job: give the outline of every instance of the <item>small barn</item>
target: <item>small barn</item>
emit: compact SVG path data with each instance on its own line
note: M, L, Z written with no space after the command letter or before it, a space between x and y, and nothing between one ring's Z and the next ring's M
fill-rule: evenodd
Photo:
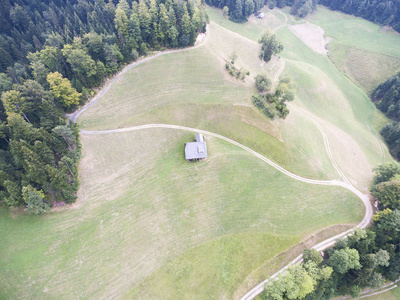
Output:
M198 133L196 136L196 140L195 142L185 143L185 159L189 161L198 161L207 158L207 148L205 140L204 142L204 137L202 134Z
M264 17L264 13L262 12L258 12L254 14L255 16L256 17L260 19L263 19Z

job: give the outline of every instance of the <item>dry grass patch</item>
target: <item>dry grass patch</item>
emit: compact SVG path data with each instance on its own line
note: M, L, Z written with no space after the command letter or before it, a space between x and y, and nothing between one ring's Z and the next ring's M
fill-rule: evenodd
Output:
M320 27L310 23L306 22L306 23L295 25L289 27L292 32L305 44L309 47L315 52L319 54L327 55L326 44L327 46L328 39L324 37L324 30Z

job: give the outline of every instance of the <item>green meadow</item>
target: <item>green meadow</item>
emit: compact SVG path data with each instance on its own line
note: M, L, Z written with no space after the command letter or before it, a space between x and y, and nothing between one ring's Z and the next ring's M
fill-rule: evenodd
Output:
M250 288L300 253L303 248L352 227L362 219L365 210L361 201L343 188L311 185L292 179L240 148L215 138L205 136L209 153L209 159L196 163L187 163L184 158L184 143L194 140L194 133L169 129L145 129L131 132L97 135L81 134L83 157L80 164L81 187L75 204L38 217L0 209L0 234L3 244L0 248L0 298L68 299L73 298L209 299L238 298ZM367 191L372 178L372 167L391 158L377 133L387 120L368 99L367 92L387 76L387 72L378 73L372 80L362 76L362 72L373 70L378 65L366 64L355 70L353 57L367 53L371 60L379 56L379 62L397 68L399 35L381 30L371 23L319 7L318 12L305 20L321 27L333 41L328 45L329 56L317 53L294 33L291 26L306 23L289 16L286 10L266 10L265 20L252 18L245 24L233 23L223 17L221 11L213 8L207 9L211 20L206 44L198 49L164 55L139 65L125 73L98 102L81 114L77 121L81 128L87 130L107 130L154 123L181 125L209 131L228 137L260 153L292 172L308 178L334 180L340 178L331 161L323 137L325 133L335 161L351 182L362 191ZM295 86L296 96L287 119L270 120L253 106L251 96L255 93L253 77L259 73L267 73L273 80L284 65L282 76L290 78ZM267 28L273 29L284 45L284 51L267 64L259 61L257 40ZM238 56L235 66L251 71L244 82L231 77L225 70L225 63L234 50ZM341 34L339 27L350 28L347 35ZM368 44L369 39L377 42L373 47Z
M119 297L127 293L138 296L143 292L143 298L165 297L170 298L202 295L206 298L232 297L238 287L251 272L314 232L335 224L351 224L362 220L364 209L361 202L348 191L340 188L310 185L291 179L240 148L213 138L207 138L210 158L198 164L187 163L182 154L184 143L193 139L194 134L169 129L147 129L147 130L108 135L82 135L84 156L81 162L81 186L78 202L71 207L38 217L14 214L1 209L0 232L3 242L0 252L2 271L0 277L2 284L1 298L102 298Z

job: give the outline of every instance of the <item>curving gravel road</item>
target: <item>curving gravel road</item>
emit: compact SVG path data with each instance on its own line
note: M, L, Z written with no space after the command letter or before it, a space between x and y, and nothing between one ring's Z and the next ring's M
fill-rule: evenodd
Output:
M349 234L357 228L364 228L368 226L372 218L373 213L373 209L368 195L362 193L353 186L346 180L346 182L331 180L333 181L322 180L318 180L302 177L287 170L255 151L233 140L218 134L199 129L176 125L162 124L146 124L148 125L143 125L118 129L95 131L80 130L81 134L91 135L104 134L109 134L156 128L164 128L178 130L182 130L202 133L203 135L215 137L223 140L239 147L255 156L273 167L284 174L292 178L309 184L331 186L339 186L347 189L355 194L363 203L366 209L364 217L360 223L354 228L325 240L311 248L321 251L334 245L336 240ZM244 300L252 299L262 292L266 283L272 278L276 277L280 273L285 270L291 265L299 263L302 261L302 255L299 255L285 267L270 277L259 284L243 296L241 299Z
M339 186L347 189L352 192L360 198L364 204L366 211L363 220L354 228L326 240L312 247L319 251L332 246L336 240L349 234L357 228L365 228L371 221L373 213L373 209L368 195L362 193L353 186L352 186L343 173L339 169L330 152L329 145L325 134L316 121L312 120L320 130L324 138L324 142L329 155L334 166L338 171L344 181L336 181L318 180L302 177L287 170L255 151L235 141L221 135L203 130L199 129L176 125L162 124L149 124L125 128L99 131L94 131L80 130L80 134L110 134L115 133L149 129L150 128L164 128L176 130L182 130L195 132L199 132L206 135L221 139L239 147L267 163L284 174L294 179L310 184L330 186ZM82 108L67 116L72 122L76 122L79 115L99 100L108 90L125 72L138 65L160 56L168 54L186 51L198 48L204 45L208 38L208 27L205 37L201 43L193 47L175 50L168 50L143 59L137 62L132 63L126 67L117 75L93 98L91 102L86 105ZM302 255L299 255L285 267L264 281L259 284L243 296L241 299L252 299L263 291L265 283L276 276L280 273L285 270L291 265L302 262ZM274 80L277 81L285 66L285 61L275 76Z

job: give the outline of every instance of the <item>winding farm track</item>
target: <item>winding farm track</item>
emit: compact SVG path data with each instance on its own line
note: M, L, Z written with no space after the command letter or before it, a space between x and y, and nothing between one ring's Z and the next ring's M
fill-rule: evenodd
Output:
M233 140L218 134L199 129L176 125L164 124L148 124L144 125L116 129L97 131L80 130L80 133L86 135L109 134L156 128L160 128L176 130L182 130L202 133L203 135L210 136L220 139L237 146L260 159L284 174L296 180L309 184L329 186L337 186L347 189L356 195L363 203L365 207L365 214L361 222L354 228L323 241L313 247L315 249L319 251L323 250L334 245L336 240L352 233L357 228L364 228L368 226L371 221L373 213L373 209L368 195L362 193L349 183L345 176L337 166L337 169L344 181L329 180L318 180L302 177L287 170L255 151ZM121 72L108 82L92 100L92 101L80 109L68 116L71 121L75 122L81 113L82 113L98 101L121 76L129 70L143 63L166 54L176 53L190 50L198 48L204 45L208 38L207 32L205 36L198 45L189 48L174 50L167 50L133 63L124 68ZM267 279L256 286L240 299L252 299L258 295L263 291L265 283L279 274L292 265L302 261L302 255L299 255L282 269ZM329 143L324 132L319 124L312 120L321 132L324 138L324 143L335 169L337 165L330 153ZM285 66L284 61L281 67L275 76L275 81L277 81Z
M305 183L317 185L332 186L338 186L347 189L355 194L363 203L366 209L364 217L360 223L354 228L330 238L323 241L313 247L316 251L321 251L334 245L336 240L350 234L357 228L364 228L368 226L372 218L373 213L373 209L368 195L362 193L349 183L348 182L336 181L318 180L302 177L287 170L255 151L233 140L218 134L199 129L176 125L164 124L145 124L147 125L142 125L124 128L98 131L94 131L80 130L81 134L89 135L121 133L126 132L156 128L163 128L177 130L182 130L195 132L199 132L206 136L210 136L221 139L227 142L237 146L250 153L273 167L287 176ZM265 284L271 279L269 278L259 284L250 291L244 295L241 299L252 299L262 292ZM285 270L291 265L299 263L302 261L302 255L299 255L285 267L270 277L274 278L280 273Z

